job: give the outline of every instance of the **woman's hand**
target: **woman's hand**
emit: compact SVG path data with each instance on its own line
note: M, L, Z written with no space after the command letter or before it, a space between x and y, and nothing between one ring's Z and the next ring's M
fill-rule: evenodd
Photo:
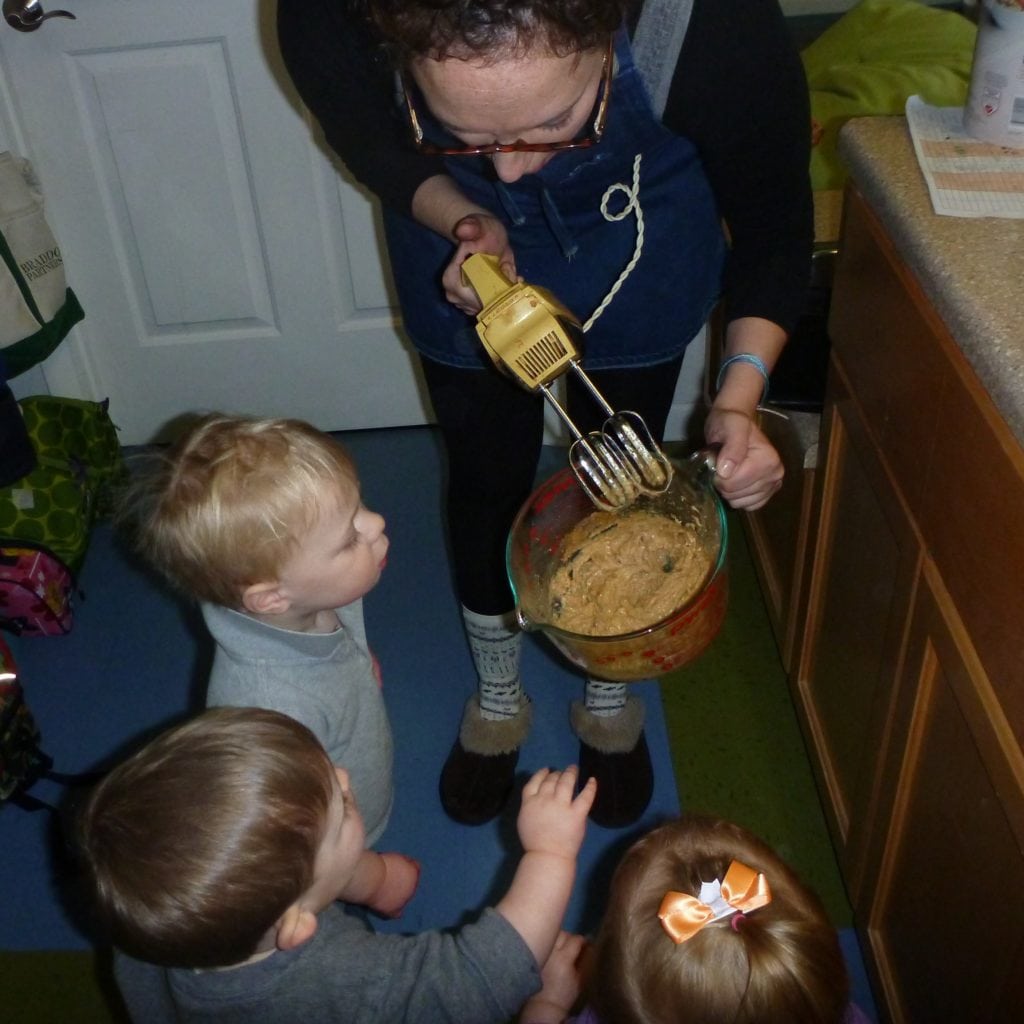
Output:
M419 186L412 200L412 212L416 221L456 243L456 251L442 275L442 285L446 300L468 315L475 316L483 307L474 289L462 279L461 267L466 258L474 253L481 252L497 256L503 273L512 281L518 280L515 261L504 223L486 209L470 201L451 177L440 174L427 179Z
M723 354L724 379L719 380L718 392L705 423L705 438L709 443L722 445L716 459L715 485L724 499L735 509L751 511L761 508L782 485L784 469L779 455L756 423L757 407L765 399L766 385L765 372L770 373L786 341L785 331L772 321L753 316L736 318L726 328L726 345Z
M714 483L724 500L735 509L751 511L761 508L782 486L784 471L780 456L768 439L752 419L741 411L713 406L705 423L705 437L708 443L722 444L716 459L716 471Z
M517 279L514 255L510 246L505 226L498 218L486 213L473 213L461 218L454 226L452 233L458 244L455 254L442 276L442 283L447 300L468 315L475 316L483 306L473 287L463 280L461 266L467 257L479 251L497 256L503 273L513 282Z

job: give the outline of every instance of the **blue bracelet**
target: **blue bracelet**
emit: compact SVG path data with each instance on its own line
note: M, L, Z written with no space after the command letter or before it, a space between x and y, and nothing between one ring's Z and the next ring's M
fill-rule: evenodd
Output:
M759 404L763 404L767 401L769 390L769 373L765 363L760 357L749 353L741 353L732 356L723 361L720 367L716 383L716 391L720 390L726 371L731 364L738 363L746 363L756 368L764 380L763 392Z

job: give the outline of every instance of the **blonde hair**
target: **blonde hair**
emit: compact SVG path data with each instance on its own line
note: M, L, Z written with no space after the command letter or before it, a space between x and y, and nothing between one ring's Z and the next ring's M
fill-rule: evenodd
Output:
M603 1020L628 1024L839 1024L848 1002L848 980L837 935L819 900L769 846L740 826L719 819L689 816L662 824L631 847L615 871L608 902L585 982L589 1003ZM676 945L664 930L657 913L667 890L699 895L701 882L722 879L733 859L765 874L772 893L771 903L738 919L712 922L687 941Z
M248 958L275 922L313 883L316 856L323 836L334 791L333 768L322 746L305 726L280 713L260 708L212 708L159 736L109 773L93 790L78 819L78 838L94 917L113 944L138 959L167 966L194 967L226 966Z
M282 567L328 501L350 489L358 493L359 485L353 461L338 441L301 420L267 419L211 414L197 420L165 453L151 453L123 495L117 520L132 531L139 552L178 587L196 598L237 609L247 586L279 579Z

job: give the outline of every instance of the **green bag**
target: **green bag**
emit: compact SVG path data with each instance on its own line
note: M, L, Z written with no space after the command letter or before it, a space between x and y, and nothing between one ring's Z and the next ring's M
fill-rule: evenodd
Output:
M0 491L0 538L28 541L48 548L77 573L82 565L94 521L111 513L114 491L128 477L115 426L109 416L107 401L98 402L44 395L25 398L19 402L38 464L30 473Z
M124 461L115 425L109 415L109 399L99 402L45 395L27 397L19 402L30 438L39 459L70 466L84 475L94 504L95 516L107 517L112 512L112 496L116 489L127 480L128 471Z

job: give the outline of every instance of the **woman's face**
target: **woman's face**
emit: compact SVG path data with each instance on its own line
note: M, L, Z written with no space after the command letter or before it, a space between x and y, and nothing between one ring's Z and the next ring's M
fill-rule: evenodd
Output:
M496 60L446 58L442 60L420 58L409 69L433 114L449 133L471 146L522 141L533 143L571 140L586 131L597 98L605 54L604 48L558 57L538 46L519 57ZM556 152L517 152L491 154L498 178L510 183L543 167Z

